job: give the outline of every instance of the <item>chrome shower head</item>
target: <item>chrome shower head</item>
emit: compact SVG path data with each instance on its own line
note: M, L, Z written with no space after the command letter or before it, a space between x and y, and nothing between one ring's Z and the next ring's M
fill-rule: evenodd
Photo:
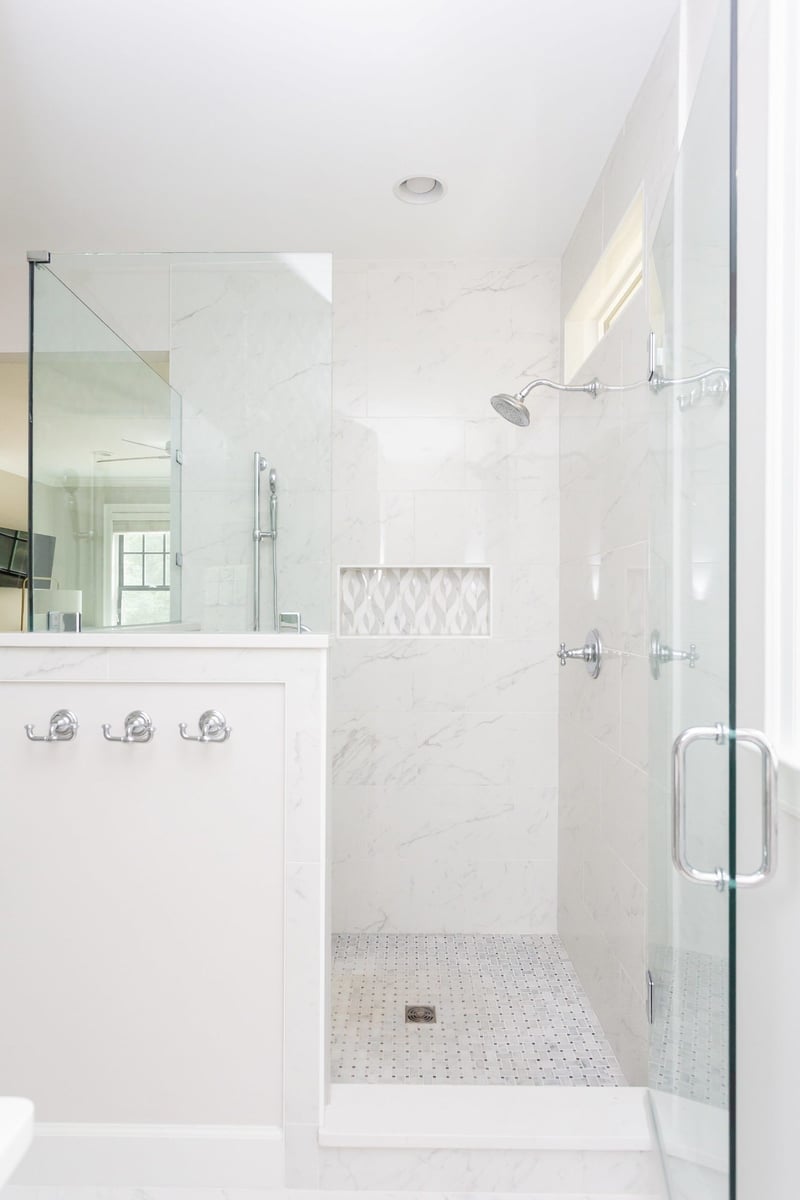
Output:
M497 394L491 398L490 403L497 413L505 419L518 426L524 427L530 424L530 414L520 394L513 395L507 394Z
M596 398L605 389L596 378L585 384L569 385L542 378L529 381L519 392L513 395L503 393L492 396L490 403L498 414L515 425L524 427L530 425L530 413L524 401L533 388L546 387L562 393L586 393Z

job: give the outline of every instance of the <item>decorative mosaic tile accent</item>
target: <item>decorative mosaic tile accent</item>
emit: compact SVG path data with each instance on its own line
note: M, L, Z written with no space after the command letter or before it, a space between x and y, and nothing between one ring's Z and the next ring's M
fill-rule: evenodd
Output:
M651 1085L659 1090L719 1107L728 1105L728 1032L729 1026L728 961L710 955L663 946L653 946L650 951L655 989L655 1017L650 1045L649 1078Z
M490 632L490 570L484 567L344 567L340 569L340 634L344 636L488 636Z
M555 936L334 934L333 961L332 1080L341 1083L447 1083L624 1086L627 1082L581 987L562 942ZM436 1006L436 1024L406 1024L406 1004Z

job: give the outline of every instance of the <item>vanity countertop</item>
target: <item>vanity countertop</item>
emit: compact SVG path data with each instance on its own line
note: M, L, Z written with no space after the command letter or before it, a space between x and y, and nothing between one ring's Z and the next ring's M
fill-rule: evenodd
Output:
M294 650L327 649L331 638L326 634L273 634L242 633L230 634L193 632L184 634L166 633L83 633L0 633L0 648L30 649L57 648L93 649L97 648L198 649L249 649L289 651Z

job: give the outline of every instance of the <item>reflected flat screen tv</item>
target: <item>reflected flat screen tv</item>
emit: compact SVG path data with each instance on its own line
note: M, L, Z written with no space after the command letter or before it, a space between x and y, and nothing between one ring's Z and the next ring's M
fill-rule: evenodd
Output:
M21 587L28 576L29 568L29 539L27 530L16 530L0 527L0 587ZM36 573L34 581L34 586L49 586L52 576L56 540L54 536L35 533L34 538L34 569Z

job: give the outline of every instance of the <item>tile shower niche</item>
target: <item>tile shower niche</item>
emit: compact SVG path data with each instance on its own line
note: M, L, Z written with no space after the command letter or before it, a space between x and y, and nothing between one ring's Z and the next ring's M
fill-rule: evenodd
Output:
M376 637L489 637L491 630L491 572L489 567L442 567L363 566L339 568L339 632L341 636Z

